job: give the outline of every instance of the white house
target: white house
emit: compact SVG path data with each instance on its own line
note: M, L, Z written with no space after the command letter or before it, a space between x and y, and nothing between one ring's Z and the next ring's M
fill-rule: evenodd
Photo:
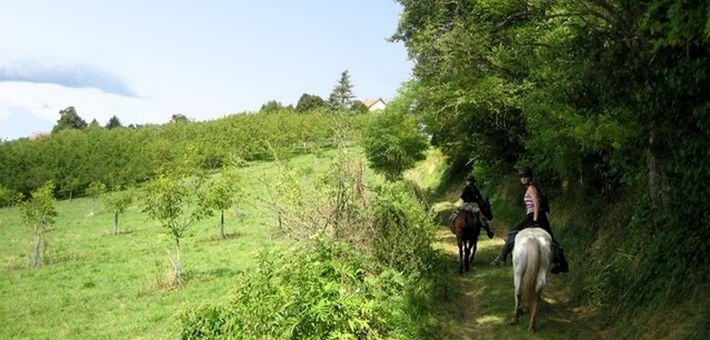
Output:
M371 111L377 111L384 110L386 106L386 105L385 101L381 98L376 99L364 100L363 102L370 112Z

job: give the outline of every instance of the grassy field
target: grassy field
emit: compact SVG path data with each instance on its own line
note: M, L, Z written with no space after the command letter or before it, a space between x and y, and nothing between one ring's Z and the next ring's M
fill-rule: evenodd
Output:
M258 163L241 169L243 197L237 207L226 215L228 239L219 239L218 215L194 226L183 241L182 258L185 282L178 289L171 289L165 283L173 274L167 257L175 250L170 237L135 204L121 218L121 234L112 236L113 216L104 210L90 216L91 202L88 198L57 202L58 215L54 228L47 234L48 244L43 267L28 269L33 240L33 230L22 224L18 208L0 208L0 262L0 338L179 338L179 325L175 317L184 308L205 303L218 304L227 300L231 289L236 286L239 272L254 269L261 251L271 249L288 250L288 244L274 232L276 221L269 211L267 183L275 179L278 169L276 163ZM552 276L539 321L540 332L534 335L525 332L526 316L521 319L522 325L512 327L508 325L513 303L511 267L491 268L488 263L500 249L507 226L515 220L513 210L493 201L497 218L494 223L498 237L493 240L481 237L472 272L461 276L457 274L457 256L454 239L445 226L439 226L437 247L450 254L451 278L457 287L450 301L441 301L442 319L449 320L443 327L441 338L527 339L559 339L599 336L598 318L569 298L569 288L562 279ZM302 181L312 182L328 169L336 151L329 151L322 155L310 155L298 157L289 162ZM441 175L441 154L432 151L427 159L406 174L407 178L429 188L436 186ZM435 200L434 209L454 209L459 193L451 192Z
M277 172L276 163L259 163L241 170L243 197L237 207L225 214L228 239L220 239L218 214L193 226L183 241L182 262L186 281L177 289L169 289L165 282L172 275L168 257L175 250L171 238L135 204L120 218L121 234L112 236L113 214L100 210L92 217L90 199L84 198L57 202L58 215L54 228L47 233L47 245L43 267L28 269L34 237L32 229L21 222L19 208L0 208L0 256L1 260L0 296L0 338L98 338L162 338L178 336L178 325L174 317L184 306L224 300L234 285L238 272L248 270L256 264L258 254L263 250L278 247L289 248L273 231L277 221L269 213L266 185ZM306 181L314 178L326 168L332 156L330 152L321 157L313 155L299 157L290 162L303 176Z

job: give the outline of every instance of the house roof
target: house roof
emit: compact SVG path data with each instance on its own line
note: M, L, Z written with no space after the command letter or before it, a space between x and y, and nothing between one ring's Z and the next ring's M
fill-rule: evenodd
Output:
M381 98L373 99L368 99L363 101L364 104L369 108L370 108L376 104L376 103L381 102L386 105L386 102L380 97Z

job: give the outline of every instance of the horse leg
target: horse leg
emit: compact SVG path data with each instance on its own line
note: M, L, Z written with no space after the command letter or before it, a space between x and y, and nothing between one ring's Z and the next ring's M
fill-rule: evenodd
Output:
M470 240L466 240L464 241L465 259L465 269L466 271L470 271L470 254L471 250L470 245Z
M459 274L463 274L463 269L464 257L463 259L464 253L463 240L459 239L457 241L459 248Z
M540 299L540 294L537 294L536 298L533 303L531 307L531 315L529 323L528 331L533 332L535 332L536 328L536 319L538 306Z
M515 304L514 309L513 318L511 322L511 325L517 325L519 321L520 311L520 302L521 296L517 288L516 287L515 298Z
M514 258L514 292L515 302L514 309L513 318L510 325L517 325L519 320L520 312L521 288L522 281L523 277L522 275L524 270L521 271Z
M472 243L472 249L470 259L471 263L472 263L475 257L475 256L477 249L477 240L474 240Z

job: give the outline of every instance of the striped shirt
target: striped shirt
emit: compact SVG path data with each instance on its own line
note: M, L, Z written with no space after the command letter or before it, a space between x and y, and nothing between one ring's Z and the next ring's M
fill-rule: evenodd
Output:
M524 197L524 201L526 208L526 212L527 214L532 213L534 213L534 202L532 197L526 193Z

